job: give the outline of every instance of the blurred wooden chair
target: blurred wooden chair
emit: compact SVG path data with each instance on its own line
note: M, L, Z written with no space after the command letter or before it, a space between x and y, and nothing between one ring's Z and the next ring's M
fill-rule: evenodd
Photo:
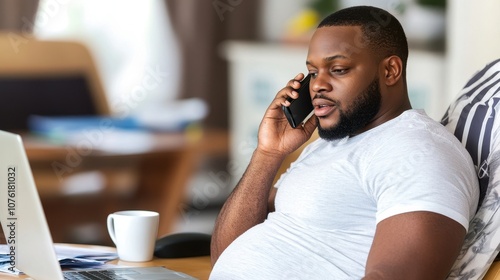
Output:
M28 35L10 32L0 33L0 130L23 130L27 128L27 119L29 115L63 116L88 115L110 115L110 110L99 74L91 54L84 45L76 42L39 40Z

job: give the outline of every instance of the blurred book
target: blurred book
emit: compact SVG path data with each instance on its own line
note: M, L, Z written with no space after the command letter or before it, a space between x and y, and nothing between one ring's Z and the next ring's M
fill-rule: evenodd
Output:
M108 130L112 129L174 132L182 131L191 124L202 121L208 113L207 105L202 100L195 98L182 100L173 101L165 105L157 105L143 112L128 116L121 117L113 116L45 116L33 115L28 118L28 126L31 132L42 135L54 138L59 138L85 130Z
M107 130L111 128L122 129L140 129L140 126L136 119L132 117L122 118L94 116L64 116L60 117L48 116L44 116L32 115L28 121L28 126L31 132L48 136L57 136L72 133L86 129L98 129Z

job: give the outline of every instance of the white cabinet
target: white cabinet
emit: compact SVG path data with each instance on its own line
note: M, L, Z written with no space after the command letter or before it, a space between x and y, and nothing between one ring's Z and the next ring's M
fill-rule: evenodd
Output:
M230 173L235 181L239 180L247 165L257 144L257 136L259 125L265 111L279 90L286 86L287 82L300 72L306 73L305 61L307 56L307 48L303 46L286 46L278 44L267 44L236 42L229 42L224 45L223 54L229 61L229 102L230 150Z

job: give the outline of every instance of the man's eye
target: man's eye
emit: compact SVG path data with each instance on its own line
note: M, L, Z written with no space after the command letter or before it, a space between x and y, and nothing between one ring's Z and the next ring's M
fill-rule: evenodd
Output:
M338 69L333 69L332 72L336 74L344 74L349 70L345 68L336 68Z

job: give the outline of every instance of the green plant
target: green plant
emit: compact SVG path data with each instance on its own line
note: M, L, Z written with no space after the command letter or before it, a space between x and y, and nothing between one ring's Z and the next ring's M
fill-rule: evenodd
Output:
M320 16L321 18L337 10L338 9L338 5L337 0L312 0L309 5L309 7L316 11Z
M446 0L417 0L417 2L419 5L426 6L430 7L439 8L445 9L446 7Z

